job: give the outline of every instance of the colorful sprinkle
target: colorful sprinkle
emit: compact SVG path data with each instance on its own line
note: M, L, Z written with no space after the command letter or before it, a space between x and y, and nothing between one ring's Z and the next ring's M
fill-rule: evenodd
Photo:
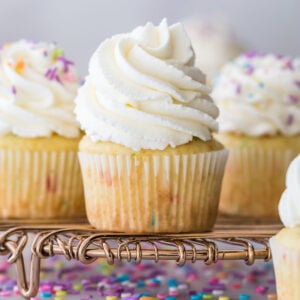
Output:
M57 48L55 49L54 49L52 57L54 58L52 59L56 59L55 60L64 55L64 51L62 49L58 48Z
M300 80L295 80L294 82L296 86L300 88Z
M23 60L18 60L16 63L15 67L15 71L19 74L22 72L25 66L25 64Z
M296 104L298 102L298 98L297 97L293 95L289 95L289 99L291 103Z
M293 124L294 120L294 116L291 114L290 113L287 117L286 124L290 126L291 125Z
M62 62L63 66L63 72L65 73L69 72L69 69L70 65L74 65L74 62L71 61L67 59L63 56L60 56L56 59L61 62Z
M14 86L12 86L11 90L14 95L16 95L17 91L16 87Z
M61 83L61 80L58 74L57 73L58 70L57 67L54 67L52 70L50 67L50 70L49 68L45 74L45 77L51 81L54 80L60 83Z

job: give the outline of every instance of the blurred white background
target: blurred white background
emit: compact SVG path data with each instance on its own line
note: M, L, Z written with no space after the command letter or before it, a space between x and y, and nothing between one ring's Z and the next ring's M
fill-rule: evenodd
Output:
M193 16L198 17L220 15L224 16L230 21L236 34L240 38L251 48L263 51L271 51L279 54L300 55L300 0L178 0L35 0L0 0L0 44L13 41L22 38L27 38L35 41L44 40L57 42L59 46L65 49L68 57L74 60L82 75L86 75L89 57L100 43L104 39L114 34L129 31L139 25L144 25L148 20L158 24L162 18L167 17L169 24L187 19Z

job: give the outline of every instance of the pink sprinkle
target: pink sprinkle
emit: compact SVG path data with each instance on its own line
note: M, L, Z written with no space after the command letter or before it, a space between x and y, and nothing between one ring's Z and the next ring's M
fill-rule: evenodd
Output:
M294 116L291 114L290 113L287 117L286 124L288 125L292 125L292 124L294 121Z
M289 99L291 103L296 104L298 102L298 98L297 97L293 95L289 95Z
M8 297L12 294L11 293L10 291L1 291L0 294L0 296L7 297Z
M236 93L239 94L241 93L241 86L242 85L238 84L236 86Z
M294 70L293 62L289 59L285 62L285 63L284 67L292 71Z
M256 287L255 291L260 294L264 294L268 291L268 287L264 286L260 286Z
M76 76L70 72L66 72L65 74L64 72L64 79L69 82L74 82L76 80Z
M215 277L211 278L209 280L210 285L211 284L218 284L219 282L219 278Z

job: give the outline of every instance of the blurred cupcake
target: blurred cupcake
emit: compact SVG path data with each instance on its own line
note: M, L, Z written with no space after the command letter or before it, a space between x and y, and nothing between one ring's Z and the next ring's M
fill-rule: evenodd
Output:
M202 70L207 76L207 83L211 86L214 77L220 70L223 65L244 51L245 51L245 45L235 34L229 22L225 18L215 17L198 18L194 17L194 18L189 19L184 22L186 31L190 37L196 56L195 65Z
M271 248L276 279L277 299L282 300L290 299L293 300L300 299L300 288L299 284L300 280L300 205L299 197L300 193L300 155L298 155L288 168L286 180L286 189L282 195L279 204L279 211L280 217L285 227L278 233L270 239L270 244Z
M0 218L61 218L76 217L84 215L83 191L79 163L77 157L78 143L80 139L80 131L73 112L74 106L74 98L79 85L79 78L76 73L72 62L65 58L63 51L53 44L45 43L35 43L25 40L21 40L14 43L4 45L0 51L0 196Z
M86 135L80 144L80 160L84 185L87 215L91 224L101 230L132 232L186 232L211 230L217 215L220 188L227 151L212 138L212 132L217 130L217 122L218 110L208 94L210 90L204 85L204 75L193 66L194 54L189 40L181 24L175 24L169 27L165 19L156 27L150 23L137 28L130 33L117 35L103 42L92 56L89 66L89 74L76 99L76 111L77 117Z
M226 168L221 195L220 210L226 213L242 216L249 216L278 218L277 204L279 198L284 189L285 174L289 164L300 151L300 60L271 54L262 55L255 52L249 52L239 57L235 60L225 65L216 80L213 92L213 96L220 110L219 122L220 126L220 133L217 137L230 151L229 159Z

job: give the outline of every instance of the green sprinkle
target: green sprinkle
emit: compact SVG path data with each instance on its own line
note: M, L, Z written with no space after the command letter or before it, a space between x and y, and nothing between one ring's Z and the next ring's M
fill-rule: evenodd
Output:
M151 226L154 227L156 222L155 216L153 213L151 221Z
M54 48L53 54L53 58L56 59L59 57L64 55L64 51L62 49L58 48L56 48L55 50Z
M73 287L74 290L79 291L83 289L83 288L82 284L74 284Z
M132 154L131 152L131 157L133 157L137 155L137 152L133 152Z

